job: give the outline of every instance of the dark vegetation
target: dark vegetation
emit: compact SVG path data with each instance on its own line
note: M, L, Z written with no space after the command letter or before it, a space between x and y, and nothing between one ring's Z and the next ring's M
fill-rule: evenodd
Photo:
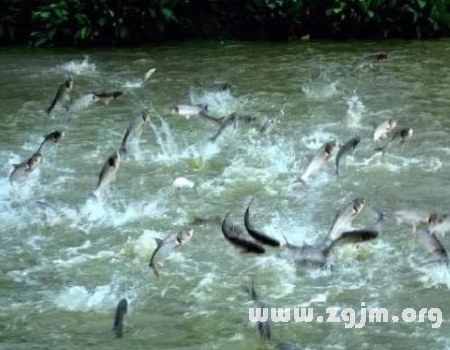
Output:
M450 0L227 0L24 0L0 0L0 44L29 44L38 46L65 45L127 45L166 40L196 38L253 40L257 39L274 40L295 40L303 38L320 39L341 39L426 38L450 35Z

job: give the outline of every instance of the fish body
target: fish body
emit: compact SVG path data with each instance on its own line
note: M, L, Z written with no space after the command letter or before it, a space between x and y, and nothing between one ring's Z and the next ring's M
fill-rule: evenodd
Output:
M135 137L139 136L145 123L149 122L150 118L150 115L148 111L144 110L141 114L134 117L129 124L127 128L120 147L120 153L125 154L127 153L127 145L133 137Z
M333 221L330 229L328 235L328 239L332 241L340 237L340 233L351 228L352 222L361 212L364 207L365 203L364 198L356 198L349 203L343 208L337 212Z
M123 335L124 321L125 316L128 310L128 303L126 299L121 299L118 304L116 309L113 328L113 332L114 332L117 338L122 338Z
M423 224L425 225L428 224L429 218L430 216L428 212L418 209L406 209L402 210L394 211L394 217L396 221L397 225L404 224L412 225L413 231L415 232L418 225Z
M327 142L316 154L311 160L303 174L301 175L300 180L303 184L306 184L310 176L311 176L318 172L333 155L336 147L336 142Z
M43 158L41 153L35 152L31 157L19 164L15 164L12 172L9 178L11 183L16 182L23 180L42 163Z
M397 125L397 124L396 120L392 119L388 119L377 126L374 131L373 136L373 140L374 142L386 139L389 132L391 132Z
M93 193L96 198L99 194L106 189L111 182L115 181L116 177L116 173L120 166L120 156L119 152L117 152L110 156L105 163L99 175L99 178L96 190Z
M339 150L336 157L336 173L339 177L339 166L342 160L349 154L354 151L361 141L360 137L356 136L347 141Z
M114 92L100 93L93 93L93 96L97 98L97 100L102 101L105 105L109 105L112 101L123 95L123 92L121 91L112 91Z
M44 136L44 140L43 141L39 147L37 152L40 152L42 148L46 143L50 142L55 144L59 142L64 138L65 134L65 132L64 131L60 131L56 130Z
M193 230L188 230L186 231L181 231L175 234L172 234L162 240L160 239L156 239L157 246L151 257L150 261L149 266L154 272L157 277L159 276L158 266L162 265L163 261L167 259L171 254L185 244L192 238L193 234Z
M73 87L73 81L72 77L70 77L62 84L61 84L57 91L55 96L51 104L46 111L49 116L54 110L56 106L61 104L70 100L70 93Z
M205 105L186 105L183 104L175 106L172 110L172 113L177 114L181 116L183 116L187 119L190 119L191 117L200 115L200 113L208 111L207 110L207 106Z

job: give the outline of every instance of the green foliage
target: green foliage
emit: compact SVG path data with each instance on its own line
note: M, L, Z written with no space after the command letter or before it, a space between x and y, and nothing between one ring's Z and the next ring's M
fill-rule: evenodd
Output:
M0 43L19 43L28 42L38 46L45 45L113 45L134 44L171 39L198 38L229 39L263 39L276 40L297 39L307 35L313 38L412 38L435 37L450 34L450 0L208 0L4 0L0 0Z

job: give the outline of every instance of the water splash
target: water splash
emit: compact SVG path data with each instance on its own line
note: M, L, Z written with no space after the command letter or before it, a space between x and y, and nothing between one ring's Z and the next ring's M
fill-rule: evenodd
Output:
M356 94L346 100L348 107L346 115L348 121L348 125L351 127L360 127L361 125L361 121L366 110L364 105Z

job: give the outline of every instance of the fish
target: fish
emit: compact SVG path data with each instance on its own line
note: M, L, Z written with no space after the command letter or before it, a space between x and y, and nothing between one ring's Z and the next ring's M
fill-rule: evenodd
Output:
M11 184L12 183L17 182L23 180L42 163L43 157L41 153L35 152L31 157L19 164L14 164L13 166L14 168L9 178Z
M386 139L389 132L391 132L397 125L397 121L393 119L389 119L384 121L375 128L373 135L373 141L375 142Z
M221 226L222 232L226 240L236 247L242 249L245 253L265 254L265 249L261 245L250 240L243 238L244 232L242 228L236 225L229 219L230 213L227 213L224 217L222 221Z
M115 334L116 338L122 338L123 334L124 322L124 318L128 310L128 304L127 300L124 298L119 301L119 302L116 309L114 320L113 331Z
M427 225L429 222L430 215L428 212L418 209L406 209L402 210L394 211L394 217L396 221L397 225L403 224L407 224L412 225L413 232L415 232L418 225L422 224Z
M181 189L185 188L190 189L195 189L197 184L194 182L184 177L178 177L173 181L172 186L177 189Z
M447 250L444 244L443 239L438 232L432 232L428 230L420 231L419 239L419 243L424 246L428 253L429 254L437 258L437 260L430 262L441 262L447 265L449 264L449 255Z
M271 338L271 330L269 320L268 318L266 321L262 322L260 320L256 321L257 325L258 332L263 340L270 340ZM255 290L253 281L252 280L251 286L247 289L247 293L248 293L251 299L255 304L255 307L258 308L262 309L266 307L259 299L257 294Z
M72 76L69 76L65 81L63 84L61 84L57 91L55 96L51 104L47 109L46 111L49 116L54 110L57 105L61 104L70 100L70 93L73 87L73 80Z
M191 230L184 230L179 232L175 234L171 234L162 240L157 238L155 239L157 246L152 255L150 259L149 266L153 271L156 277L160 276L158 268L158 265L162 266L162 262L168 258L173 252L177 250L182 246L186 244L192 237L194 232L191 228Z
M208 139L208 141L213 142L215 142L225 129L232 125L236 125L237 117L238 116L234 113L231 114L223 119L220 124L219 129L213 136Z
M150 121L150 115L147 110L143 110L140 114L134 117L130 122L127 128L120 147L119 152L123 155L127 153L127 144L132 137L140 135L142 128L144 124Z
M361 212L364 207L366 201L362 198L355 198L350 202L343 208L337 211L337 212L330 228L327 238L330 240L335 240L340 237L340 233L344 230L348 229L351 225L353 221Z
M350 152L354 152L356 148L359 144L361 141L360 137L356 136L347 141L342 147L340 147L336 157L336 175L338 176L340 175L339 171L339 167L341 160L345 158Z
M366 55L365 58L371 60L371 61L380 63L381 62L385 62L388 60L388 56L387 53L379 52L380 53L375 53Z
M145 74L143 80L143 85L145 85L145 84L150 78L156 70L156 68L151 68L153 69L149 69Z
M269 131L276 122L277 121L276 118L266 118L263 123L259 130L260 133L265 133Z
M308 178L318 172L333 155L336 148L336 142L332 141L333 142L328 142L314 155L303 174L300 177L300 182L306 185Z
M123 92L121 91L112 91L114 92L101 93L97 93L93 92L93 94L98 100L103 102L105 105L109 105L109 103L121 96L123 95Z
M193 116L197 116L201 114L202 112L206 112L209 108L205 105L197 104L199 105L186 105L182 104L176 106L172 109L172 113L175 114L179 114L177 115L183 116L187 119L189 119Z
M49 142L54 143L56 143L55 144L59 142L64 138L65 134L65 132L64 131L60 131L56 130L46 135L44 135L44 139L37 151L39 153L44 145L45 144Z
M103 167L99 175L99 178L96 190L92 193L96 199L99 195L104 189L106 189L111 182L115 181L116 177L116 173L120 166L120 152L116 152L108 158Z
M388 146L393 142L397 140L400 140L399 144L403 145L408 142L411 141L413 134L413 129L411 128L405 128L395 132L387 142L383 146L376 148L375 149L376 152L382 152L383 156L385 154Z

